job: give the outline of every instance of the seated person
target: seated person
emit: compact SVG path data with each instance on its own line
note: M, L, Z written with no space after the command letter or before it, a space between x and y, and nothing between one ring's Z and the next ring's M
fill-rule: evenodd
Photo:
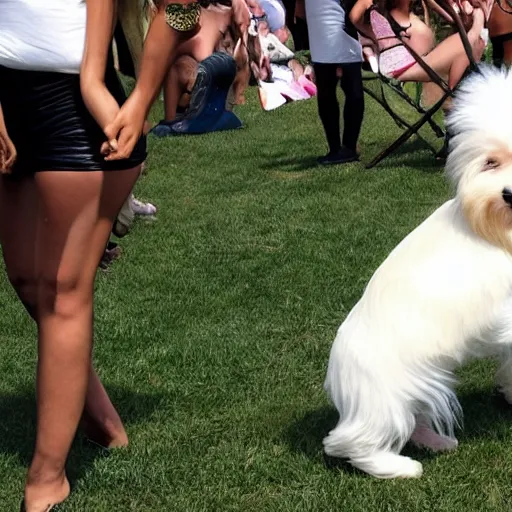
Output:
M286 27L286 14L284 6L280 0L246 0L251 15L251 19L256 22L260 33L268 34L269 32L275 35L281 43L286 43L291 35Z
M411 0L391 0L388 11L371 0L357 0L350 14L350 19L361 34L373 41L376 46L379 57L380 72L386 76L402 81L431 82L429 74L418 64L413 56L405 46L402 40L415 52L422 57L424 61L434 72L443 77L447 76L450 87L454 87L461 79L469 64L468 59L459 34L453 34L433 48L434 40L432 31L421 19L411 13ZM485 42L481 36L488 10L487 5L479 0L472 14L472 24L467 35L473 51L473 58L479 61L485 48ZM383 15L388 14L389 20Z
M503 65L512 66L512 8L508 7L506 13L496 1L491 12L488 24L490 38L492 43L493 55L493 61L496 66L500 67Z
M294 53L283 44L271 33L264 35L260 32L259 39L263 54L270 63L270 72L269 79L259 84L261 88L265 89L266 93L262 98L260 93L260 98L262 105L265 110L271 110L287 102L308 99L316 95L316 86L313 81L313 72L311 66L304 66L296 59ZM269 95L273 95L273 101L268 101Z
M283 44L288 40L289 34L286 25L286 13L285 8L281 0L258 0L261 7L267 16L267 22L269 30L278 37L278 38Z
M305 4L305 0L283 0L286 13L286 27L291 31L295 51L310 50L308 29L306 19Z
M244 93L249 81L250 73L247 49L248 30L250 22L249 11L243 0L233 0L229 5L213 4L201 9L199 28L192 37L183 40L176 46L174 63L170 68L164 83L164 95L165 117L153 130L154 134L161 136L179 133L199 133L221 129L230 129L240 127L241 123L231 111L234 104L244 103ZM214 108L204 109L209 105ZM209 116L208 120L203 116Z

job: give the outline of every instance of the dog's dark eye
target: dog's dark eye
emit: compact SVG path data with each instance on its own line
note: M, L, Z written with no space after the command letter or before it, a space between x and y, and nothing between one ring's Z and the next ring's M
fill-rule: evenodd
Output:
M500 166L500 164L497 160L493 159L488 159L485 164L483 168L484 171L495 169Z

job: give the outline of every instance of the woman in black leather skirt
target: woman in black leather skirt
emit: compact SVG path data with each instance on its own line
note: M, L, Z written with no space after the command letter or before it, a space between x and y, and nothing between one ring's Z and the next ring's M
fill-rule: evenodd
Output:
M37 324L38 339L37 390L37 432L35 450L26 481L23 511L45 512L66 499L70 491L65 472L66 459L79 422L83 418L86 434L107 447L124 446L128 441L123 425L91 364L93 336L93 293L96 270L111 231L113 221L136 181L146 155L144 139L139 139L130 155L116 162L107 162L101 154L116 146L108 142L103 130L115 117L125 99L123 90L114 69L110 50L116 5L114 0L50 0L40 3L27 0L0 0L0 104L6 124L0 123L0 232L0 241L9 280L30 315ZM12 166L13 146L17 149L17 158Z

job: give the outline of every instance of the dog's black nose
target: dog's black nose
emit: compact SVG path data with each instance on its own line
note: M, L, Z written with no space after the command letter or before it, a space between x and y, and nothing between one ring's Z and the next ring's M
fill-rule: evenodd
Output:
M505 187L502 191L502 196L504 201L511 206L512 206L512 189L507 187Z

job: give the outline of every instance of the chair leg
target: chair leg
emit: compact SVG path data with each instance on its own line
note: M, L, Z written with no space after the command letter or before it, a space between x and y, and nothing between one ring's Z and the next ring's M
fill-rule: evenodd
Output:
M391 88L395 94L399 95L405 101L419 113L424 114L428 112L428 109L422 107L419 103L415 103L404 91L399 88L394 86L387 78L384 77L380 79ZM432 130L439 139L445 136L444 131L433 119L429 119L428 122Z
M428 110L424 116L411 126L392 144L371 161L370 163L366 165L366 169L370 169L374 167L385 158L394 152L399 147L405 143L412 135L416 134L423 125L428 122L441 107L448 97L452 95L453 91L447 91L436 104Z
M395 113L388 104L385 99L379 98L377 94L376 94L368 88L363 87L365 93L381 105L384 110L390 115L399 128L404 129L407 127L410 127L410 124Z
M369 88L365 87L364 88L365 93L377 102L390 116L398 127L404 130L407 128L411 128L411 124L407 121L399 116L392 108L387 101L384 96L381 98ZM444 130L434 121L431 119L429 123L438 139L445 136ZM419 134L419 133L415 134L422 140L435 157L438 153L438 149L432 146L433 145ZM423 109L420 111L416 108L417 111L425 114L427 111Z

